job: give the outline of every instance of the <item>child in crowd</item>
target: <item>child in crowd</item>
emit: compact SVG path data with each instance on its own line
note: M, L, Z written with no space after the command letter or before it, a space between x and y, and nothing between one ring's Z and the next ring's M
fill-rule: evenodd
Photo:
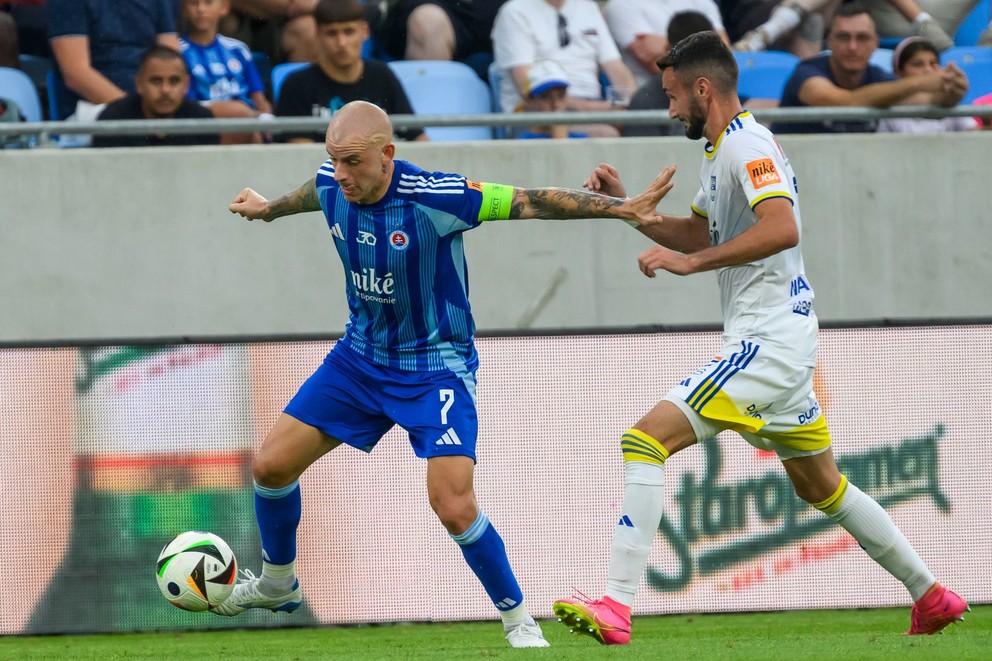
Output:
M543 60L533 64L528 73L528 84L527 97L520 106L523 111L538 112L564 112L566 93L569 83L562 67L552 60ZM520 139L576 138L586 138L587 134L570 131L568 125L533 125L516 137Z
M180 39L180 45L191 76L189 98L199 101L211 110L215 118L231 118L272 117L272 107L265 95L265 86L254 63L250 49L243 42L218 34L220 20L230 12L230 0L182 0L182 11L188 30ZM224 134L222 141L226 144L262 141L259 133L244 134Z

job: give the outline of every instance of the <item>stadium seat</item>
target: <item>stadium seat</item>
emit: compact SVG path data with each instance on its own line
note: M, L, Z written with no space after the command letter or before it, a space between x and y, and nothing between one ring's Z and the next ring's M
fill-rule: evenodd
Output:
M0 67L0 96L16 103L24 119L30 122L39 122L43 119L40 99L37 89L29 76L21 70L9 68Z
M969 104L975 99L986 94L992 93L992 48L988 47L970 46L972 47L954 47L945 51L941 55L941 61L944 65L954 61L965 73L969 80L969 90L963 99L961 103L965 105Z
M388 64L402 84L415 113L432 115L451 114L487 114L491 112L491 95L489 89L472 68L463 63L455 61L393 61ZM493 137L492 130L487 126L472 127L449 127L427 128L426 132L431 141L456 141L489 140Z
M893 73L893 58L894 50L886 48L878 47L874 52L870 58L869 63L879 67L890 73Z
M310 63L294 62L289 63L284 63L273 66L271 73L271 80L273 101L274 105L278 103L280 89L286 77L291 73L297 70L310 66Z
M742 97L749 98L757 98L780 99L786 82L793 72L799 62L799 58L789 53L778 51L762 51L758 52L734 52L739 68L738 94Z
M980 0L978 3L966 17L958 29L954 36L955 45L959 47L966 46L976 46L981 32L989 25L990 17L992 13L992 0Z
M499 65L495 61L490 64L488 71L488 79L491 104L491 111L494 113L501 113L500 95L501 77ZM506 138L506 127L501 126L493 127L494 138L501 139Z

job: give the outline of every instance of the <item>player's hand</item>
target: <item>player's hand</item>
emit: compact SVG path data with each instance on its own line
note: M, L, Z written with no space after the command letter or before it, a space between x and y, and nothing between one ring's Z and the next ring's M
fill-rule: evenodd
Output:
M583 187L593 192L613 197L626 198L626 193L624 187L620 180L618 172L612 165L602 163L596 167L583 183Z
M649 278L654 278L658 269L662 269L677 275L687 275L692 273L688 255L675 252L661 246L655 246L641 253L638 258L639 269Z
M274 219L267 214L267 206L268 200L252 189L247 187L241 192L229 206L230 212L238 214L250 220L260 219L266 222L270 222Z
M654 225L663 222L663 217L657 211L657 206L674 185L672 179L677 169L674 164L668 166L639 194L635 197L627 200L624 205L629 213L627 217L636 222L638 226Z

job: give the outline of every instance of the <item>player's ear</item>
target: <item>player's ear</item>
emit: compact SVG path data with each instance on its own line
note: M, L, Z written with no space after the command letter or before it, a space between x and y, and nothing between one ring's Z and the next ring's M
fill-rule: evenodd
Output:
M391 141L383 146L382 151L383 157L385 161L392 160L395 154L395 144Z

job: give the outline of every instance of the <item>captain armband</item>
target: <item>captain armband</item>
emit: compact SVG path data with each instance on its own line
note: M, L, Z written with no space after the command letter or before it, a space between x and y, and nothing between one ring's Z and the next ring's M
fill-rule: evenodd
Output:
M469 187L482 191L482 201L478 217L479 221L500 220L505 220L509 219L513 199L514 187L502 184L469 182Z

